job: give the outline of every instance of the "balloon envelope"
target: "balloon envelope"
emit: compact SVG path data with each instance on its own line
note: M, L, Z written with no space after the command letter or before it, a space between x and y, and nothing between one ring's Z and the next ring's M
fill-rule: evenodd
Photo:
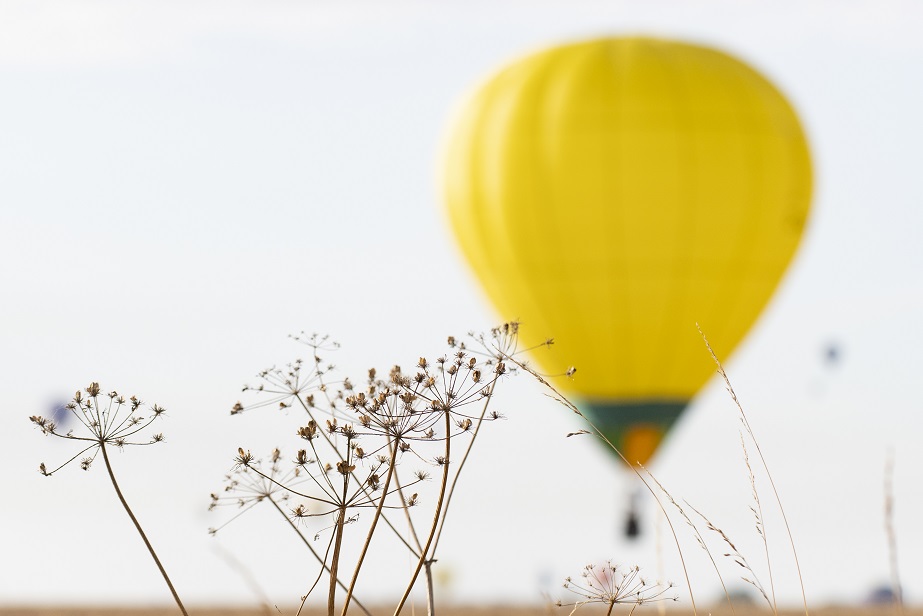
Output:
M552 335L556 344L534 356L545 371L560 373L572 364L578 369L573 380L565 385L630 460L644 464L684 407L714 371L696 327L699 322L717 353L725 358L748 331L777 286L799 243L809 210L811 183L809 152L799 121L786 99L758 72L724 53L701 46L641 37L599 39L552 48L516 61L488 79L464 104L451 131L444 166L444 193L451 225L471 266L503 318L521 320L525 342L533 345Z

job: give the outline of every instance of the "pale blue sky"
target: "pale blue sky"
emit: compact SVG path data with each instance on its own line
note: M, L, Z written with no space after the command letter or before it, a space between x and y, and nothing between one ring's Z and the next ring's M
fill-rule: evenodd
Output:
M255 371L297 356L286 334L303 330L328 332L344 345L336 361L347 374L439 353L446 334L487 328L497 320L459 256L441 212L436 181L440 145L453 105L477 81L509 59L558 42L607 34L652 34L714 45L755 65L789 96L804 121L813 151L817 184L811 223L793 267L761 321L726 365L776 476L798 544L809 600L855 601L888 576L882 509L882 474L887 448L895 448L898 551L908 599L923 599L923 493L918 356L921 348L923 189L919 180L923 99L922 8L911 2L514 2L130 2L0 2L0 7L0 261L0 370L6 395L0 426L9 471L0 514L0 601L167 601L168 596L98 468L41 478L36 465L65 457L68 448L40 437L26 418L92 380L169 408L165 446L116 457L129 493L187 601L252 600L250 593L213 551L205 508L238 447L284 446L297 417L228 417L228 410ZM639 565L657 578L658 560L653 533L635 546L618 538L627 479L610 457L589 442L563 438L580 424L523 382L497 400L509 419L487 431L468 472L438 564L452 574L452 596L472 600L537 600L542 586L604 559ZM717 381L705 387L652 466L671 491L711 514L759 562L732 407ZM248 564L276 602L287 603L303 591L304 572L289 565L300 554L268 518L261 527L245 519L216 540ZM800 599L782 541L774 545L778 593L788 603ZM689 540L693 580L705 598L718 592L708 564ZM367 596L385 594L395 584L384 576L370 576ZM840 344L843 360L832 371L822 360L828 342ZM100 532L117 545L117 561L94 550ZM512 488L495 471L511 463L518 473ZM679 582L675 559L667 548L666 575ZM769 518L769 533L780 540L779 521Z

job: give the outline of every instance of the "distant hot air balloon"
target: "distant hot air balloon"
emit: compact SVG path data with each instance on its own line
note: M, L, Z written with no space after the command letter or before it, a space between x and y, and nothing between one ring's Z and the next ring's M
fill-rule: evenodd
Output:
M524 343L535 344L552 335L556 344L533 357L544 370L555 373L572 364L578 368L574 380L562 385L631 462L646 463L672 424L715 370L695 326L700 323L717 353L726 358L747 332L775 290L799 243L808 215L812 180L808 147L798 119L787 100L760 73L724 53L698 45L640 37L599 39L556 47L521 59L494 74L465 103L450 134L444 168L444 192L449 218L464 253L502 317L522 320Z

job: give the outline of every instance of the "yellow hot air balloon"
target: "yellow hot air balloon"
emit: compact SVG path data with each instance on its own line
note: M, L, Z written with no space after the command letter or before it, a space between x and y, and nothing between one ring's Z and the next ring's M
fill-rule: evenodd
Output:
M599 39L556 47L516 61L491 77L465 103L450 134L444 169L444 192L450 221L467 259L503 318L520 319L526 344L554 336L555 345L533 357L548 372L576 365L575 379L564 386L632 462L645 463L682 410L714 371L695 326L700 323L719 355L726 357L750 328L778 284L799 243L808 215L812 182L808 147L795 111L777 89L751 67L724 53L698 45L641 37Z

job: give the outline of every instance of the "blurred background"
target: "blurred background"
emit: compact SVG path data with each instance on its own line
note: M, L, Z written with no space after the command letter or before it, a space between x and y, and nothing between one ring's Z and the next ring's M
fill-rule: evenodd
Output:
M923 345L920 152L923 98L920 4L899 1L642 3L638 2L27 2L0 2L0 202L4 235L0 248L0 372L6 394L0 428L8 468L0 513L0 603L160 603L170 598L99 468L40 477L37 464L59 462L76 453L65 442L42 438L27 417L52 411L90 381L167 407L166 445L114 456L126 492L187 603L257 602L240 564L275 603L294 602L313 570L274 519L243 519L213 538L205 531L223 520L206 508L240 445L256 451L296 448L292 430L301 417L270 412L231 418L228 411L257 371L305 354L286 335L304 330L328 333L343 345L331 358L345 376L440 354L446 335L485 329L512 315L496 315L461 256L446 219L437 177L448 121L464 94L502 64L545 46L603 35L640 34L674 38L721 49L752 65L784 92L801 117L812 152L815 183L811 217L799 250L770 305L725 365L774 474L796 540L809 602L858 603L889 579L884 507L885 459L893 451L894 519L905 598L913 603L923 592L923 529L913 522L923 513L923 464L917 358ZM682 572L650 502L639 503L645 533L631 543L621 533L633 481L606 451L588 439L564 438L582 424L525 379L513 379L496 401L508 420L488 426L463 477L436 568L440 597L469 602L540 602L589 562L613 560L680 583ZM734 405L715 378L697 396L649 467L673 494L708 512L758 568L761 543L755 533ZM780 600L800 603L800 592L778 517L766 519ZM707 560L681 528L694 585L707 600L721 592ZM387 599L396 593L387 554L377 553L368 568L363 597Z

